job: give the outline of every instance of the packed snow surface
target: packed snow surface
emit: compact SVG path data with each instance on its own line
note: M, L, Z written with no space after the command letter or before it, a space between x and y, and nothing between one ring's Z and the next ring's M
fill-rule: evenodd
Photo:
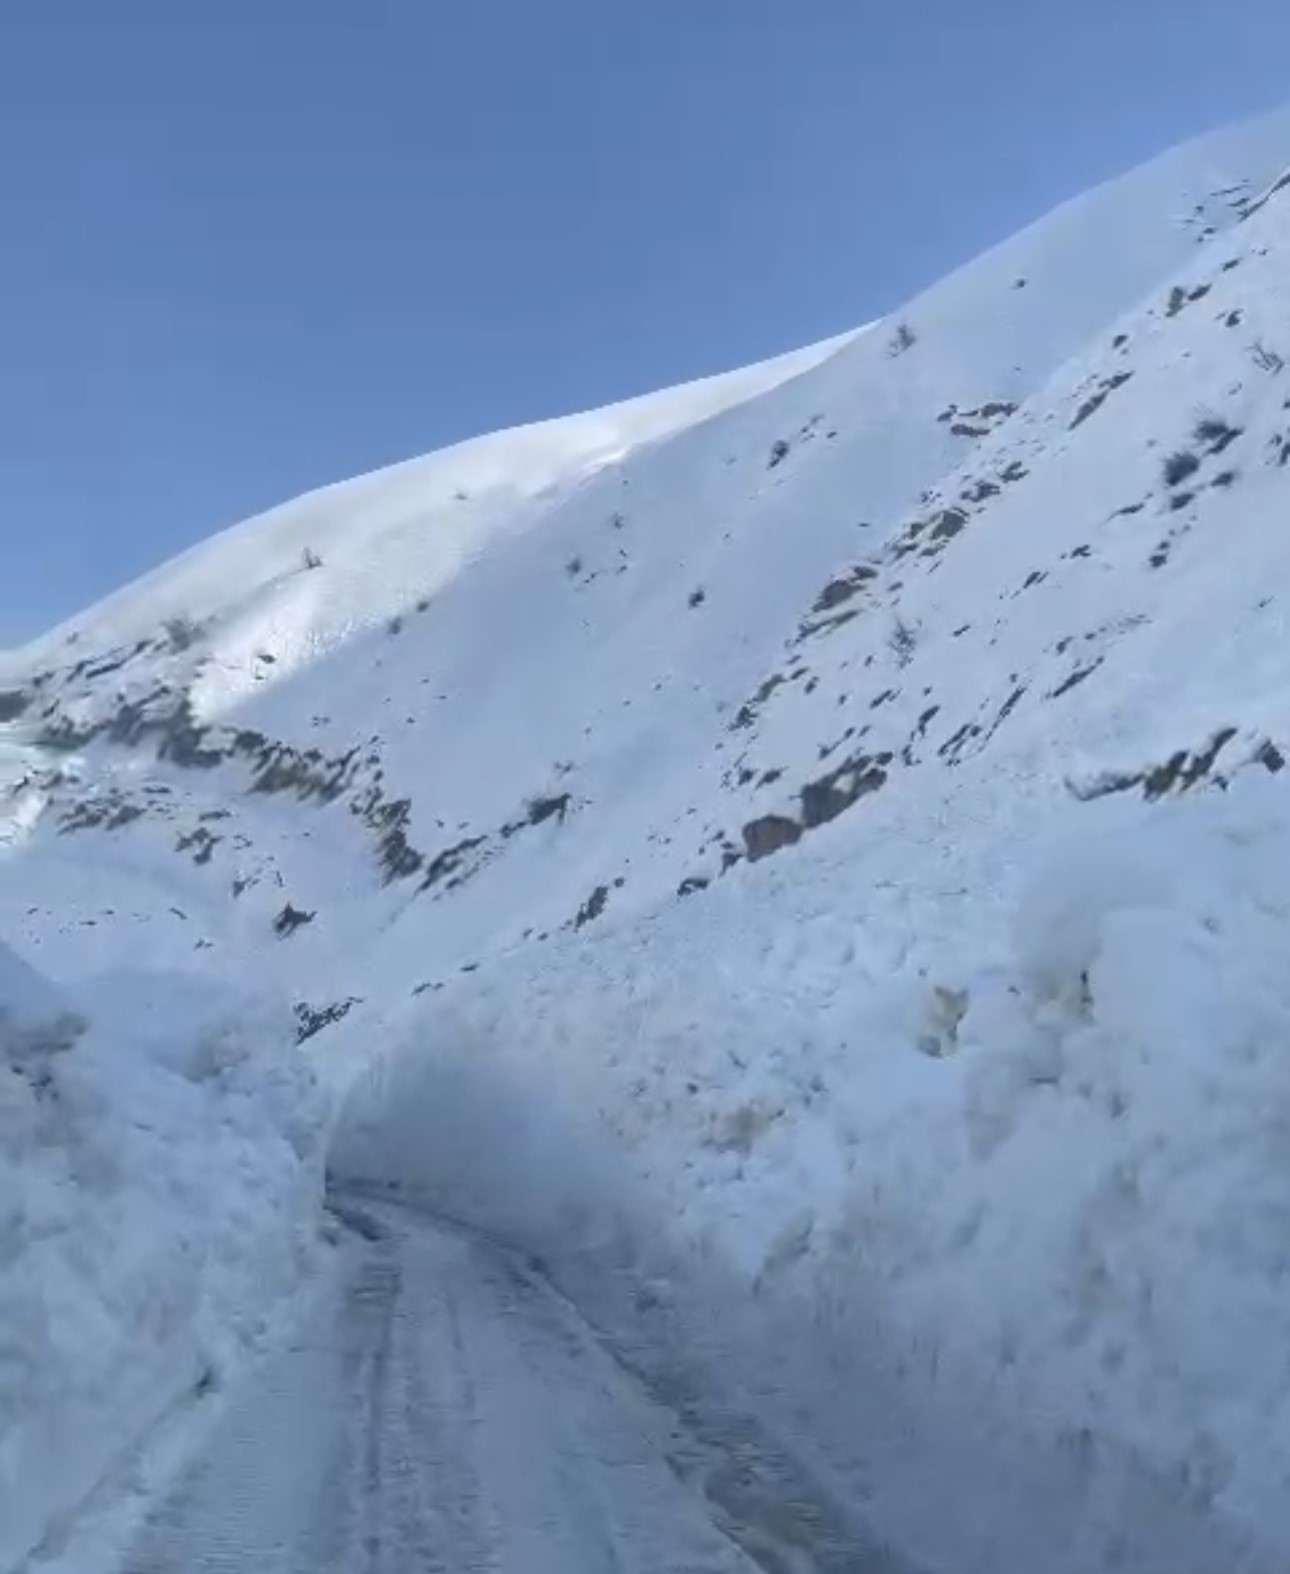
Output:
M511 1574L652 1574L660 1568L734 1574L809 1565L825 1574L899 1574L897 1566L855 1539L748 1430L684 1422L669 1402L680 1398L631 1370L521 1256L396 1208L342 1205L358 1228L308 1312L224 1414L197 1468L184 1475L129 1547L129 1567L138 1574L212 1566L254 1569L260 1574L345 1574L363 1568L496 1570Z

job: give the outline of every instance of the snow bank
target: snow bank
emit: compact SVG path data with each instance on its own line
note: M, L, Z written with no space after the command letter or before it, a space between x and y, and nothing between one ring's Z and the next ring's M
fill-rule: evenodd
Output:
M1290 1452L1290 1390L1285 1290L1290 1257L1290 810L1283 786L1247 782L1229 794L1137 814L1097 839L1070 844L1031 888L1018 914L1015 1001L1000 1008L985 991L962 1023L973 1125L967 1150L978 1177L974 1205L983 1223L971 1251L981 1275L965 1286L958 1312L967 1327L1007 1341L1008 1375L998 1382L1011 1403L1058 1415L1081 1437L1115 1436L1172 1481L1190 1501L1253 1530L1270 1553L1286 1545Z
M194 984L172 978L105 979L82 993L91 1010L69 1001L0 945L0 1566L9 1567L52 1530L170 1405L217 1380L270 1302L289 1288L308 1259L315 1237L322 1110L294 1050L290 1020L261 1001L203 995Z
M430 1057L448 1045L483 1059L458 1125L456 1072L436 1083L440 1104L418 1151L450 1151L453 1182L505 1154L504 1190L563 1220L581 1184L595 1202L599 1163L583 1179L567 1148L509 1139L510 1098L488 1118L487 1080L526 1064L528 1084L600 1115L632 1157L633 1180L656 1222L741 1312L743 1329L774 1329L781 1389L815 1397L811 1424L863 1483L874 1522L915 1554L961 1571L1270 1568L1285 1548L1290 1442L1285 1293L1290 1247L1290 800L1274 780L1168 805L1079 806L1069 840L1035 856L1007 934L965 924L960 949L920 950L915 903L904 934L785 922L794 902L811 908L805 881L768 888L755 879L602 940L519 958L441 998L408 1054ZM427 1108L403 1069L389 1085L408 1133ZM928 1479L937 1481L937 1516L927 1516Z

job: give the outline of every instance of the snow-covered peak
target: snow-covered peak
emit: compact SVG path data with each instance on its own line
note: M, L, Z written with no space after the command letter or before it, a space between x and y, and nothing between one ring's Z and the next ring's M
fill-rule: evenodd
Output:
M413 594L432 597L496 538L521 530L593 474L638 450L783 384L827 359L857 335L851 333L763 363L601 409L472 439L423 458L322 488L244 522L186 552L35 643L20 656L29 663L70 639L99 648L130 644L166 624L206 630L205 649L219 653L224 677L209 690L209 709L238 697L248 679L249 653L268 644L281 664L276 677L315 658L354 633L405 608Z
M963 451L963 442L1019 401L1097 329L1203 244L1229 229L1290 158L1290 114L1280 114L1201 139L1073 201L957 272L871 332L860 331L750 368L595 411L487 436L298 498L210 539L2 662L4 670L57 660L70 641L83 652L129 648L167 626L186 645L190 633L204 636L187 665L206 667L193 699L202 715L220 713L258 684L275 683L358 633L442 592L479 555L546 520L592 478L628 463L630 456L724 415L712 437L740 446L740 426L766 429L823 411L844 430L839 447L864 479L863 506L869 517L898 511ZM923 341L920 354L903 365L895 354L908 332ZM948 409L959 419L929 434L922 416Z

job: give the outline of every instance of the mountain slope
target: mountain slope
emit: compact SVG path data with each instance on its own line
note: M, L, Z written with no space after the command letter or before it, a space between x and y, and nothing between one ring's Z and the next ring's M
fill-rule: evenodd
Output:
M154 634L168 616L204 624L219 650L223 682L213 695L203 686L204 708L240 698L255 679L254 652L267 639L287 671L323 654L352 634L410 604L410 586L431 595L488 546L491 537L524 529L558 498L631 451L757 396L825 360L852 337L846 336L769 362L600 410L468 441L440 453L323 489L246 522L185 554L34 645L28 659L72 636L99 648L123 646ZM319 580L301 579L298 571L315 558L332 569Z
M145 741L151 728L180 726L170 758L200 756L190 725L226 728L205 750L227 756L210 774L173 783L126 834L146 839L155 814L161 841L202 855L210 843L200 818L233 796L235 821L202 864L193 899L222 913L201 937L218 949L233 886L247 892L254 944L287 903L322 916L292 947L333 978L355 952L352 928L328 920L332 888L313 867L296 872L254 781L355 809L312 817L311 833L339 844L327 864L373 886L392 867L408 871L362 921L396 928L383 944L435 959L406 984L432 981L531 934L556 931L586 909L639 907L714 873L736 853L761 800L721 784L750 738L729 728L763 684L786 674L783 648L839 573L897 550L891 541L923 494L971 458L1067 361L1165 275L1216 252L1251 200L1279 173L1283 118L1186 149L1071 206L937 287L902 315L916 341L902 354L897 323L802 361L780 362L746 382L638 403L621 416L589 417L479 443L303 500L208 544L16 659L12 687L31 693L17 732L76 747L98 727ZM135 814L140 753L98 749L107 817ZM805 766L840 734L830 718L784 758L766 757L760 772ZM537 827L527 821L553 802L565 810ZM720 402L781 381L721 414ZM437 898L455 880L450 909ZM1131 368L1120 356L1103 376Z
M686 1238L713 1243L766 1295L841 1296L838 1339L853 1339L858 1306L876 1309L902 1392L1033 1430L1050 1453L1089 1433L1071 1469L1094 1496L1137 1471L1162 1495L1133 1567L1167 1566L1177 1516L1211 1516L1267 1554L1283 1531L1278 1494L1290 1447L1255 1461L1248 1434L1263 1403L1290 1426L1290 1397L1206 1347L1208 1241L1237 1231L1240 1198L1258 1194L1261 1214L1222 1273L1249 1349L1275 1350L1277 1250L1271 1225L1290 1200L1273 1166L1229 1164L1208 1099L1259 1152L1279 1140L1259 1111L1287 1096L1261 1049L1290 1019L1266 966L1281 908L1261 882L1252 918L1220 849L1257 844L1279 869L1285 814L1272 788L1290 749L1281 534L1290 438L1286 270L1290 230L1290 113L1194 143L1056 212L867 331L729 379L463 447L303 499L217 538L0 665L9 872L0 894L0 932L62 981L136 964L214 978L272 973L293 1000L300 1037L338 1082L391 1037L456 1035L530 1059L604 1113ZM1060 861L1049 900L1024 891L1037 845L1111 825L1092 891ZM1089 1568L1125 1530L1130 1507L1072 1492L1066 1568ZM1040 1548L1000 1530L965 1552L968 1486L943 1525L963 1567L1030 1567ZM1188 1159L1210 1176L1194 1235L1160 1255ZM883 1508L932 1562L946 1555L890 1476ZM1252 958L1261 1018L1233 1038L1229 984ZM1169 1005L1189 968L1205 1041ZM1189 1058L1163 1079L1149 1068L1185 1039ZM1124 1043L1142 1050L1136 1076L1111 1068ZM988 1487L1020 1526L1001 1466ZM1141 965L1140 1002L1124 977L1124 957ZM1170 1287L1176 1316L1142 1308Z

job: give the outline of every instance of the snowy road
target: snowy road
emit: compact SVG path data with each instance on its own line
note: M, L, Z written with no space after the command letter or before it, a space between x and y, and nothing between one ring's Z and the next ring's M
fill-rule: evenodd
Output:
M290 1339L231 1401L208 1445L151 1515L125 1561L130 1574L189 1574L254 1569L257 1574L412 1574L416 1571L505 1574L859 1574L889 1566L846 1542L821 1505L784 1486L783 1467L743 1441L698 1435L632 1377L572 1307L519 1257L395 1207L346 1207L351 1226L334 1280Z

